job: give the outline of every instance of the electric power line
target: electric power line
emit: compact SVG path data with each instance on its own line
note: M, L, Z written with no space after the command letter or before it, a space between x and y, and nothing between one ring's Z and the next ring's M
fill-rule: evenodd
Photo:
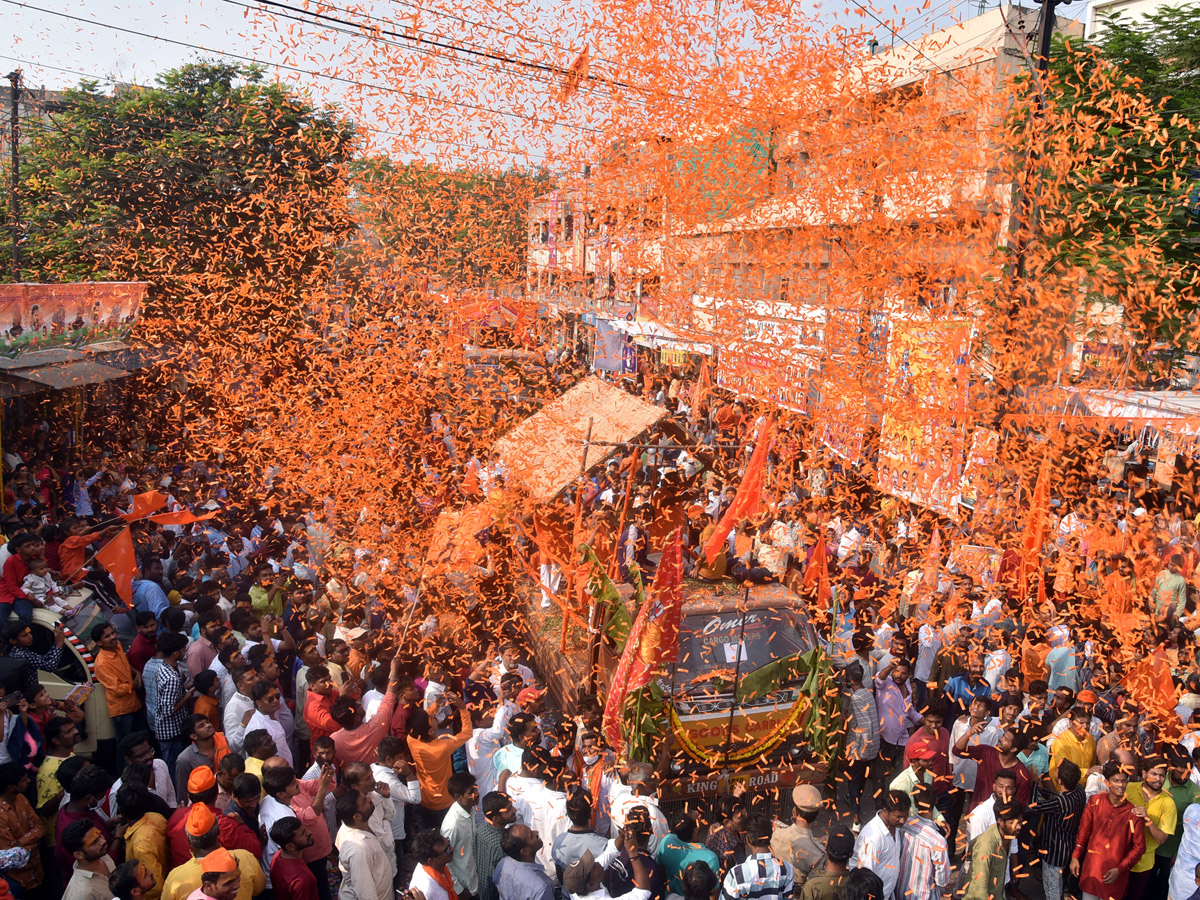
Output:
M455 106L553 127L558 126L602 134L600 129L589 127L549 121L526 115L467 102L431 97L389 86L369 83L280 63L276 63L240 54L209 48L183 41L77 16L54 10L39 7L17 0L0 0L10 5L120 32L217 55L345 84L392 93L422 102Z

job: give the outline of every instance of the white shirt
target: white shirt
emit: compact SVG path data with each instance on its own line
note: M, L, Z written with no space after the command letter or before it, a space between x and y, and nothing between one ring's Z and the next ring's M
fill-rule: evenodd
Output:
M233 679L225 665L220 662L219 658L214 657L208 668L217 674L219 682L221 686L221 696L220 703L222 708L227 707L230 701L236 692L236 688Z
M1186 807L1179 824L1182 836L1175 862L1170 874L1168 898L1172 900L1186 900L1196 891L1195 868L1200 862L1200 804L1194 803Z
M156 757L152 762L152 769L154 777L154 786L150 789L173 809L178 805L173 779L165 761ZM119 777L113 784L109 791L108 798L109 815L114 818L118 813L116 798L117 794L124 781Z
M394 900L395 892L392 883L392 871L382 843L372 832L343 826L338 831L335 842L339 855L338 866L343 878L338 894L339 900Z
M422 864L417 864L412 875L409 887L420 890L426 900L449 900L449 895L427 872ZM456 882L456 891L458 886Z
M953 780L956 787L967 790L974 790L978 766L975 760L956 756L953 749L959 739L971 729L970 716L961 716L955 722L950 732L948 756L953 768ZM970 737L967 743L969 747L982 745L995 746L1003 734L993 722L989 722L986 728L978 735Z
M918 636L918 650L914 673L917 680L927 682L930 676L934 659L938 650L942 644L942 635L941 630L929 624L920 625Z
M466 746L466 750L470 772L475 779L481 796L496 790L498 775L492 758L498 748L503 745L500 732L493 728L477 728Z
M362 704L364 720L369 721L379 709L384 699L385 694L373 688L362 695Z
M392 878L396 875L398 864L396 856L391 824L395 816L395 806L390 798L385 798L376 791L372 791L369 795L374 807L369 822L370 829L379 839L387 858Z
M900 862L900 841L877 814L862 829L856 841L849 868L865 868L872 871L882 879L884 887L883 898L890 898L894 895L897 882Z
M387 784L394 809L394 815L391 821L392 836L395 841L403 841L406 836L404 803L419 804L422 798L419 782L415 778L404 783L392 768L377 763L371 765L372 773L376 781Z
M612 799L610 809L610 837L615 837L616 832L625 825L629 810L638 805L645 806L651 817L654 832L648 844L648 852L652 855L656 854L659 843L670 831L666 818L660 808L656 797L638 795L631 792L626 792Z
M534 674L531 669L523 664L518 663L515 670L510 670L499 660L497 660L497 672L489 679L492 684L497 698L501 700L500 685L500 679L503 674L509 671L516 671L521 674L523 681L523 686L528 686L534 684L536 680Z
M267 730L276 743L276 753L287 761L288 765L293 765L292 754L287 742L287 737L282 724L272 717L267 716L256 709L253 715L247 724L243 736L244 743L244 734L260 729Z
M455 801L448 809L443 819L440 832L449 842L452 854L449 867L455 889L460 894L467 892L478 895L478 875L475 862L473 843L474 826L472 814L467 811ZM431 900L427 894L425 900Z
M270 888L270 878L269 874L270 862L281 848L270 836L271 827L281 819L295 816L295 812L288 806L281 803L272 796L268 795L261 800L259 818L260 825L267 832L267 840L261 859L264 870L267 874L268 886Z
M252 700L244 695L235 692L225 707L223 718L224 729L230 751L244 755L244 739L247 729L241 722L246 712L254 709L254 704Z

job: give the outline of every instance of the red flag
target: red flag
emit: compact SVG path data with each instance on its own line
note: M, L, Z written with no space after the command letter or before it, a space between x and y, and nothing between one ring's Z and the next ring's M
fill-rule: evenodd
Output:
M590 48L586 46L566 71L558 97L558 102L562 103L571 97L576 91L583 80L588 77L590 62Z
M682 529L676 529L667 539L650 598L637 615L620 660L609 685L603 718L603 726L610 745L618 751L623 749L621 729L622 710L627 697L650 682L660 665L677 661L679 650L678 638L682 605Z
M168 496L156 491L149 491L144 493L133 496L133 505L130 512L120 514L125 521L130 522L144 518L168 504Z
M135 553L130 530L127 526L95 554L95 559L100 562L111 575L119 595L131 608L133 594L132 583L137 574Z
M716 530L702 549L709 567L720 552L729 534L737 522L755 516L760 509L767 454L769 450L774 427L773 413L764 424L751 458L734 499L720 520Z
M190 511L182 510L174 512L163 513L149 516L148 520L163 525L185 525L208 520L219 516L220 510L211 511L203 515L196 515Z
M1022 559L1018 574L1018 594L1023 600L1028 600L1029 580L1036 571L1040 572L1043 546L1047 535L1049 515L1049 478L1050 458L1048 450L1044 455L1030 505L1030 514L1024 529L1021 553Z

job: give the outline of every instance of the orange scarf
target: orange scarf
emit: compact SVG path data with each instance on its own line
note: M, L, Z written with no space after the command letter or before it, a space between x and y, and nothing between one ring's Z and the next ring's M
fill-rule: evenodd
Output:
M453 887L453 883L448 871L447 867L434 868L430 866L422 864L422 867L435 883L445 890L449 900L458 900L457 894Z

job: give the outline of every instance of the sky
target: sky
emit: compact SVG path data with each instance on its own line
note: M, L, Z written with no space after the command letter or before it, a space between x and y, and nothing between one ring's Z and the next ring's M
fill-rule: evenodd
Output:
M256 60L268 64L268 76L302 87L319 100L339 102L354 88L330 74L353 77L354 44L362 38L332 36L316 46L284 46L274 26L288 27L275 12L265 14L258 0L128 0L114 3L95 0L0 0L0 65L0 74L21 67L26 87L58 89L76 84L82 78L147 84L160 72L200 58L222 55L237 60ZM548 56L563 56L562 42L572 39L565 6L546 0L533 0L522 7L523 14L543 21L504 21L515 5L483 2L455 7L448 2L437 9L476 9L481 22L454 21L453 14L435 13L436 0L388 0L367 5L372 14L396 22L411 22L427 35L463 36L469 30L469 40L514 51L514 42L537 49L545 37ZM830 0L821 7L809 4L822 21L854 21L874 28L883 47L918 37L977 13L980 0L929 0L925 10L889 8L867 19L858 7L864 0ZM452 78L442 83L417 84L414 88L446 105L460 102L455 114L466 120L460 86ZM1076 0L1059 12L1082 18L1088 0ZM876 16L891 27L875 27ZM499 143L480 134L480 143ZM429 115L434 106L413 115Z

